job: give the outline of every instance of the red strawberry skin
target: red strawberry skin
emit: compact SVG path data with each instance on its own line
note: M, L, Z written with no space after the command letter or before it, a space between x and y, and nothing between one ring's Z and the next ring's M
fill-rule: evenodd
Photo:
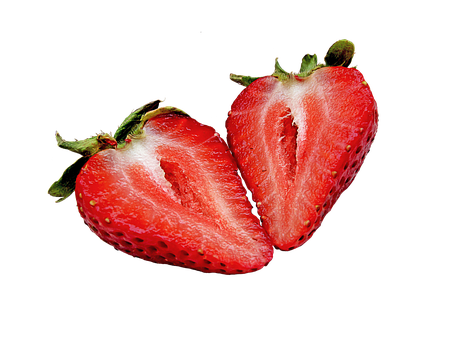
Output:
M246 184L251 191L264 227L276 248L290 250L302 245L312 236L343 191L352 183L368 152L376 134L378 118L377 106L369 86L358 69L342 67L322 67L304 78L292 75L287 79L281 80L273 76L259 78L246 87L234 102L226 122L228 142Z
M259 224L259 220L251 212L252 207L246 196L246 192L237 173L237 166L226 144L212 128L201 124L188 116L174 113L165 113L149 119L143 127L143 133L121 149L109 149L100 152L90 158L77 177L75 192L80 214L94 233L107 243L126 253L149 261L185 267L201 271L234 274L256 271L269 263L273 255L273 249L269 237Z

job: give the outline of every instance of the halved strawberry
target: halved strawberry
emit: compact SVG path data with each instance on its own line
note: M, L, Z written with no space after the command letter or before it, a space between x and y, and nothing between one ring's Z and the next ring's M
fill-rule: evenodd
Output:
M268 264L274 253L268 236L259 224L259 220L251 212L252 207L246 196L246 191L241 182L235 162L226 144L211 127L201 124L178 109L168 107L152 110L158 106L149 104L129 116L113 138L109 136L96 137L83 142L67 142L58 137L59 145L77 152L86 151L80 166L75 166L76 177L75 192L80 214L94 233L107 243L124 252L149 261L185 267L207 272L234 274L255 271ZM54 184L49 193L66 199L70 190L64 188L70 177L67 173L65 178ZM87 152L87 143L91 146Z
M284 71L276 61L275 71L273 75L259 78L231 75L231 79L247 86L233 103L226 124L228 134L227 140L246 184L251 191L264 227L268 232L274 245L281 250L290 250L300 246L312 236L343 191L352 183L368 152L376 134L378 118L377 107L369 86L357 68L347 68L354 53L354 45L345 39L334 44L325 57L326 65L318 65L316 55L305 55L299 74L290 74Z

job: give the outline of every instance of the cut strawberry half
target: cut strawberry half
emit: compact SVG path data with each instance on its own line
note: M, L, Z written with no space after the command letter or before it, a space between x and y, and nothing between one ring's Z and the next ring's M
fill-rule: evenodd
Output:
M94 233L107 243L128 254L150 261L190 268L205 272L215 272L229 274L245 273L257 270L268 264L272 258L273 252L269 237L259 224L259 220L251 212L252 207L246 196L246 191L241 182L235 162L226 144L212 128L199 123L180 110L169 107L157 109L139 109L123 123L114 138L107 136L102 137L109 143L102 142L97 136L95 151L88 151L89 160L82 159L82 166L76 166L75 192L80 214ZM49 192L55 196L68 197L68 189L58 189L62 186L56 182ZM86 152L86 148L64 141L59 137L59 145L78 152L82 149Z
M318 65L316 55L305 55L299 74L290 74L284 71L277 62L273 75L259 78L231 75L231 79L246 86L232 105L226 124L228 142L247 186L251 191L264 227L268 232L275 247L284 250L290 250L302 245L312 236L343 191L352 183L368 152L376 134L378 118L377 107L369 86L357 69L344 67L350 64L355 47L348 41L342 40L332 46L325 59L326 65Z

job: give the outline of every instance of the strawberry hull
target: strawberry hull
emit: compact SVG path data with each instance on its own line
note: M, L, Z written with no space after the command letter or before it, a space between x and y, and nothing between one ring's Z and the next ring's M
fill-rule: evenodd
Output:
M259 78L246 87L232 105L226 124L228 133L227 140L247 186L251 191L264 227L270 236L275 247L284 250L290 250L302 245L312 236L343 191L352 183L368 152L377 130L377 108L371 91L359 70L343 67L323 67L304 77L292 75L283 80L273 76Z

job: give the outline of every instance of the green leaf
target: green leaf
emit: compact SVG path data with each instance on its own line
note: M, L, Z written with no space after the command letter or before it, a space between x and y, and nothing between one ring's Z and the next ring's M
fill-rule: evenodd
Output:
M148 112L157 109L159 106L160 100L156 100L147 104L132 112L122 123L115 133L114 137L119 144L123 143L128 136L129 135L134 133L135 131L141 124L142 117Z
M86 163L90 157L81 157L73 164L66 169L60 179L52 184L48 191L48 194L54 197L60 197L60 199L56 201L58 203L64 200L68 197L74 192L75 188L76 179L82 168Z
M48 195L61 198L56 202L61 202L71 195L74 191L77 177L83 167L89 159L92 156L100 151L107 149L117 148L119 143L125 144L126 138L140 128L144 123L143 119L146 114L151 115L159 107L160 100L149 103L134 111L125 119L116 132L114 138L107 134L102 134L79 141L66 141L57 132L56 135L57 142L59 147L81 154L83 157L79 158L76 162L66 169L60 179L52 184L48 191ZM181 111L173 108L172 112L184 113Z
M289 73L282 69L282 68L278 62L278 58L276 58L275 61L275 69L273 74L272 75L272 76L277 77L281 81L285 80L289 78Z
M188 114L182 110L175 107L170 106L166 106L155 110L149 111L142 117L142 122L144 123L148 120L161 114L163 114L174 113L188 116Z
M317 58L316 54L313 55L307 54L303 57L301 67L298 76L301 77L305 77L309 75L317 66Z
M354 54L355 48L353 43L347 40L343 39L336 42L330 47L327 53L325 58L326 66L339 66L348 67L352 60Z
M117 143L116 140L107 134L102 134L82 140L72 141L67 141L62 138L57 131L56 136L57 142L59 147L75 152L85 157L91 156L102 150L116 147Z
M261 77L256 77L244 76L240 75L230 74L230 79L235 82L246 87L248 86L254 81L260 78Z

